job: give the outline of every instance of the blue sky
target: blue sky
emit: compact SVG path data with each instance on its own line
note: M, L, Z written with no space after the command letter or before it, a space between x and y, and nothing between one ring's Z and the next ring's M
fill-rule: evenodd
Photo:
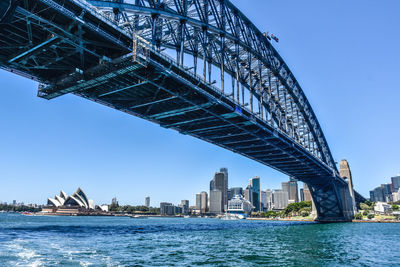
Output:
M182 199L189 199L193 205L195 193L207 189L214 172L221 167L228 167L230 186L245 186L253 175L260 175L262 188L278 188L287 177L265 166L202 141L167 130L151 123L71 95L48 101L36 97L37 83L4 71L0 71L0 201L18 201L42 203L62 189L71 194L79 185L97 204L109 203L115 195L122 204L143 204L145 196L150 195L153 206L162 201L177 203ZM400 49L400 2L396 0L377 1L367 0L340 1L254 0L234 0L235 4L263 31L272 32L280 38L280 43L275 46L290 67L303 88L319 120L336 161L346 157L350 164L356 189L367 197L369 190L385 182L400 172L400 111L399 107L400 93Z

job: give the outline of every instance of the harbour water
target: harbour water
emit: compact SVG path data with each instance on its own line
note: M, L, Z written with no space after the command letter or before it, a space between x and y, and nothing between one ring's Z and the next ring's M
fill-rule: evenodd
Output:
M358 223L321 224L309 222L255 221L225 221L216 219L176 218L162 218L134 219L126 217L66 217L24 216L17 214L0 214L0 266L169 266L173 265L184 266L257 266L261 265L276 266L400 266L399 254L400 224Z

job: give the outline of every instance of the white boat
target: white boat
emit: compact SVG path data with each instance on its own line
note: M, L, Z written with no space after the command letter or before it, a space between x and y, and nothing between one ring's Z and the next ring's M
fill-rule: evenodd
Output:
M240 220L245 219L245 216L242 214L237 214L225 213L224 216L221 217L222 220Z

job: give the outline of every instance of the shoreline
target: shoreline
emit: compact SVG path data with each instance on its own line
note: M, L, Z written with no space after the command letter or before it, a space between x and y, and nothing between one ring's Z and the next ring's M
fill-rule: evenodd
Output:
M315 220L309 219L286 219L280 219L262 218L246 218L246 220L251 220L255 221L259 220L272 221L287 221L306 222L320 222ZM347 222L362 223L400 223L400 220L352 220ZM335 223L334 221L333 223Z

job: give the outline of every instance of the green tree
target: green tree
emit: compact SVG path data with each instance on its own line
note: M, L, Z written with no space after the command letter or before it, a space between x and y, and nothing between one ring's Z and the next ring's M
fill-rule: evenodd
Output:
M361 213L358 213L354 215L354 219L358 220L362 220L363 217Z
M399 206L397 204L393 204L392 207L393 212L394 211L398 211L399 210Z
M366 210L364 210L362 214L364 216L368 216L369 212Z
M368 219L370 219L374 218L374 214L369 214L368 217Z

